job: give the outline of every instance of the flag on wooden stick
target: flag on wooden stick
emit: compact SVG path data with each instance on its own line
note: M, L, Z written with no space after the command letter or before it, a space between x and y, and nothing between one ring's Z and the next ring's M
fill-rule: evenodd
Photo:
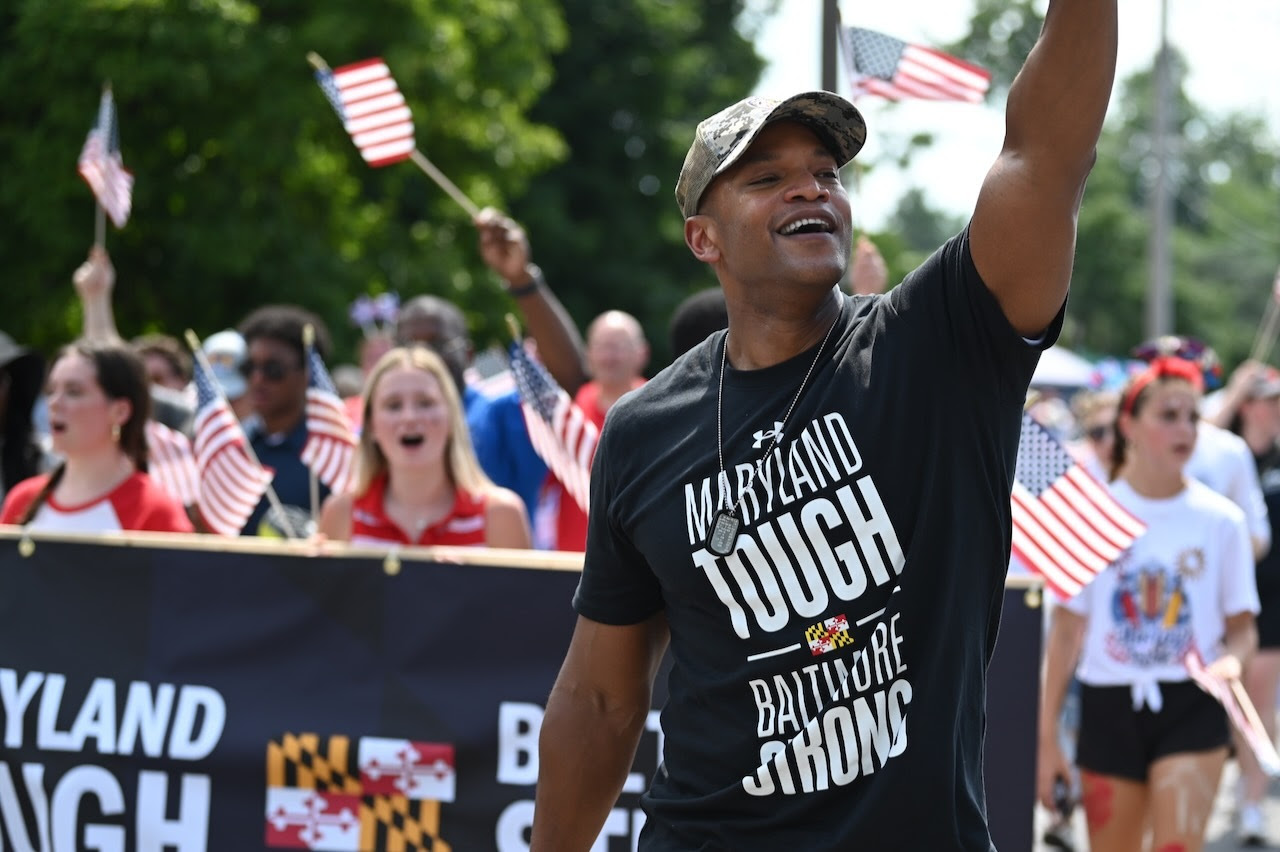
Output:
M982 103L990 84L991 73L985 69L930 47L908 43L876 31L855 27L841 27L841 37L854 94L873 94L890 100L917 99Z
M89 185L102 208L118 228L122 228L130 216L133 175L124 168L120 151L116 110L111 90L108 85L102 92L98 114L94 124L87 136L78 160L78 171Z
M409 159L416 147L412 114L388 67L381 58L372 58L333 69L321 67L315 71L317 80L366 162L374 168Z
M1207 668L1198 650L1193 648L1185 655L1184 662L1193 681L1222 704L1230 720L1250 748L1264 772L1272 778L1280 777L1280 757L1257 712L1239 680L1227 680L1216 675Z
M515 381L532 446L584 513L588 512L590 469L600 431L556 382L547 370L532 358L520 342L516 341L509 346L511 372Z
M237 536L268 489L273 478L273 472L263 467L252 453L243 430L202 357L197 357L194 367L194 381L197 392L193 446L200 478L198 504L201 516L210 530L223 535Z
M357 440L344 404L314 345L309 343L307 349L309 376L306 398L306 423L308 435L300 458L315 474L317 478L335 492L343 492L349 484Z
M1108 490L1075 461L1046 429L1024 412L1012 498L1012 552L1045 581L1047 587L1064 600L1075 596L1083 587L1119 557L1147 527L1113 498Z
M191 444L187 436L155 420L149 419L144 423L148 455L148 475L168 493L184 506L196 505L199 493L199 474Z

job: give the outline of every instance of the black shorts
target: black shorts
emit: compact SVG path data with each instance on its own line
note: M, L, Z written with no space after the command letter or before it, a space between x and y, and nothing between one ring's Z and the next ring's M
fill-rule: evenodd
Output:
M1231 739L1226 711L1217 701L1192 682L1180 682L1159 682L1164 705L1158 714L1145 706L1136 712L1133 708L1132 692L1129 686L1083 686L1081 696L1081 719L1076 752L1076 764L1083 770L1143 782L1147 782L1149 766L1157 760L1173 754L1209 751L1227 746Z

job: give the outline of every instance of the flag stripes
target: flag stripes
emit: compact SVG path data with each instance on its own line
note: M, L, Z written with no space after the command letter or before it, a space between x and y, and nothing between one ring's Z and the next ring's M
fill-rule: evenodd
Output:
M521 401L522 410L532 446L584 513L588 513L590 470L600 431L559 386L543 366L534 361L518 341L509 346L511 370Z
M942 101L982 102L990 85L991 73L983 68L927 46L911 44L881 33L856 27L842 27L841 32L844 54L855 94L874 94L890 100L919 99Z
M119 147L117 116L111 89L107 88L102 92L98 115L87 136L78 159L77 170L90 187L106 214L118 228L123 227L131 213L133 175L124 168Z
M197 358L194 367L194 377L197 393L197 408L194 420L194 436L193 445L199 478L198 506L204 523L215 533L233 536L238 535L270 485L274 474L260 465L250 454L243 429L206 368L202 358Z
M1072 458L1045 429L1024 413L1018 453L1017 470L1011 496L1012 524L1012 551L1032 571L1040 575L1051 590L1064 600L1072 597L1116 559L1145 531L1145 525L1112 498L1109 492Z
M314 472L318 479L335 492L343 492L349 484L355 454L356 438L344 405L318 353L311 345L307 350L309 377L306 398L306 423L308 434L300 459Z
M383 166L408 158L416 148L412 115L387 66L379 57L336 68L316 71L317 80L366 162L375 167Z
M199 490L199 475L193 450L187 436L157 421L149 419L144 423L148 455L148 476L185 507L197 504Z

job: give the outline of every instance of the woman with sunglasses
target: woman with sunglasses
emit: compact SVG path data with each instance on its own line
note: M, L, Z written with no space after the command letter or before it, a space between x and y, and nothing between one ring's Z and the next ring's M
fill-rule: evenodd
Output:
M1202 378L1196 365L1177 358L1158 358L1130 382L1121 397L1110 469L1113 497L1148 527L1130 549L1071 600L1055 609L1047 647L1040 721L1038 791L1042 803L1052 808L1055 782L1070 775L1057 739L1057 721L1073 667L1083 686L1076 754L1092 852L1133 852L1144 848L1144 834L1150 833L1151 849L1200 850L1231 736L1224 708L1190 680L1185 659L1196 651L1216 676L1236 679L1257 646L1258 597L1254 587L1252 552L1242 511L1229 500L1183 474L1194 445Z
M529 548L532 540L523 503L514 492L494 485L482 471L472 449L460 399L445 363L434 352L422 347L398 347L381 357L369 374L363 396L363 427L360 438L354 491L329 497L321 513L320 532L328 538L360 544L445 545Z
M97 532L140 530L163 532L193 532L186 510L148 477L144 425L149 413L150 393L143 363L134 351L122 343L78 343L65 347L54 360L47 384L47 401L53 451L63 459L52 472L22 481L7 494L0 515L0 523L24 525L46 531Z

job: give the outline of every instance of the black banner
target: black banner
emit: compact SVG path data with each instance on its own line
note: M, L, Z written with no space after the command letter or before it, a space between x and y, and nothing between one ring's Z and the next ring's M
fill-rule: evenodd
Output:
M232 544L225 550L41 540L27 557L15 535L0 536L0 850L245 850L259 848L489 850L527 852L542 708L572 633L575 571L402 560L389 574L381 556L317 557ZM993 833L1002 849L1030 849L1040 624L1038 610L1025 608L1022 590L1010 590L991 685L987 780ZM656 710L641 740L633 772L596 849L611 852L633 849L643 818L637 798L656 766L661 745ZM531 553L535 566L557 561Z

